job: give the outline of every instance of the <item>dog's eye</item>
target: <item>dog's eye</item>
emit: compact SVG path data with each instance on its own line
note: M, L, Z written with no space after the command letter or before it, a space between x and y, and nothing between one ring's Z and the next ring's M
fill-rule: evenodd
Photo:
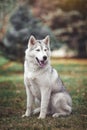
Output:
M44 49L44 51L47 51L47 49Z
M35 50L39 52L40 50L41 49L37 49Z

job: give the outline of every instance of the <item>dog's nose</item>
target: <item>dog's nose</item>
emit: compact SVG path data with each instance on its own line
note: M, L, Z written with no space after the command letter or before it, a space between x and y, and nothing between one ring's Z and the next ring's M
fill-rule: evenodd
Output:
M44 61L47 60L47 56L43 56L43 59Z

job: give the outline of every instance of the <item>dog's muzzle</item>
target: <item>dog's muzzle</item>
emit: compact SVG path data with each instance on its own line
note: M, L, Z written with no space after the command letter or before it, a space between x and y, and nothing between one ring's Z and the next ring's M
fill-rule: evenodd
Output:
M44 67L46 65L47 61L47 56L43 56L43 60L39 60L36 56L36 59L40 67Z

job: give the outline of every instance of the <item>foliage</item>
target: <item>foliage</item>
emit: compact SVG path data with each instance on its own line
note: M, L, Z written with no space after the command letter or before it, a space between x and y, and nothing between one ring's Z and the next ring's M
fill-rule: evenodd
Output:
M86 16L87 5L87 1L85 0L60 0L62 1L58 0L53 0L55 1L51 0L41 0L43 1L37 0L28 0L33 2L30 3L33 5L37 4L35 5L42 5L40 6L44 8L40 8L46 12L47 10L50 11L48 10L52 11L55 10L60 7L61 8L64 10L69 11L73 10L77 10L81 12L82 14Z
M78 57L87 57L87 30L87 18L86 11L87 1L85 0L53 0L25 0L15 0L17 1L11 0L1 0L0 3L0 20L0 49L5 55L11 59L21 61L23 61L23 58L25 49L27 47L27 43L29 38L32 34L41 39L45 37L48 33L51 37L51 42L52 40L51 49L54 50L60 48L63 44L67 44L67 47L68 45L70 49L76 50L78 54ZM74 52L73 50L74 56L77 56ZM51 28L49 30L48 26L49 27Z
M86 102L87 97L87 93L86 89L87 85L87 78L86 80L87 74L87 61L85 60L63 60L55 59L57 60L52 59L52 65L56 68L60 75L63 81L71 95L73 100L73 113L69 116L67 117L53 118L49 116L44 120L38 120L36 115L28 118L21 118L21 115L24 114L25 110L26 98L25 89L23 83L23 65L15 62L11 62L3 57L0 56L0 129L2 130L6 130L10 129L15 130L67 130L67 129L71 130L75 130L79 129L80 130L84 130L86 129L87 117L87 100Z
M53 43L51 48L55 47L55 48L59 46L57 39L55 37L52 32L47 26L43 25L41 21L37 18L33 16L31 12L30 7L22 5L21 5L17 7L13 12L9 20L9 25L5 35L4 35L1 45L0 43L1 49L0 48L1 52L3 49L3 53L8 57L13 60L16 60L23 61L25 49L27 48L27 46L30 36L33 35L37 38L35 39L42 39L46 37L44 36L50 35L52 43Z
M1 15L0 13L0 18L3 19L6 14L10 13L16 4L16 1L12 0L0 0L0 11Z

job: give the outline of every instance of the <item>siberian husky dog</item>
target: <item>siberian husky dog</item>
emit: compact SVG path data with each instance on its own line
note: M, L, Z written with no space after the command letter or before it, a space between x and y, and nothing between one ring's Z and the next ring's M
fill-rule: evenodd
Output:
M26 88L27 100L27 108L25 113L22 117L29 116L32 114L35 114L40 113L39 117L37 117L42 119L45 118L47 114L51 114L53 118L54 117L65 116L70 114L72 110L72 100L70 96L66 90L57 72L50 64L50 54L51 56L50 49L50 40L49 36L46 36L44 39L40 40L35 40L37 39L33 36L31 36L28 43L28 47L26 51L25 50L25 54L24 73L24 83ZM34 101L38 101L40 106L34 110L33 109L33 103Z

